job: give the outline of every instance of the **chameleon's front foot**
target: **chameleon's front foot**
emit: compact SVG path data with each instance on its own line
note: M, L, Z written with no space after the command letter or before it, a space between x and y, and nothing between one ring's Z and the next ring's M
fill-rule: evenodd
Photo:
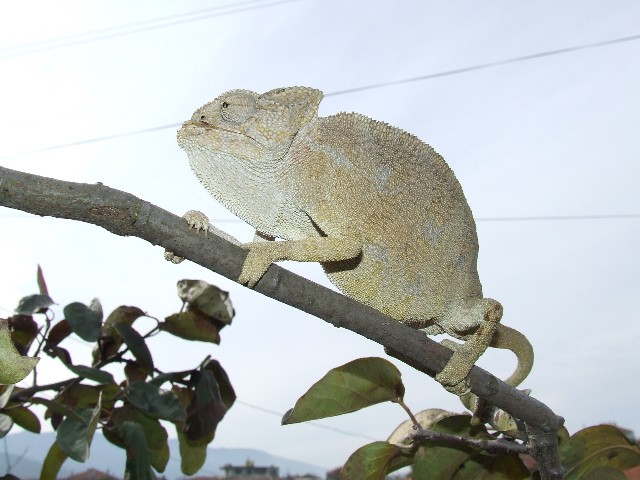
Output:
M182 218L186 220L189 226L189 229L195 229L197 233L203 229L206 237L210 227L210 224L208 218L204 213L194 210L190 210L184 214ZM165 250L164 256L165 260L169 261L176 264L180 263L185 259L170 251Z
M274 242L251 242L242 246L249 251L245 261L238 282L252 288L267 271L270 265L280 259L277 254L278 243Z

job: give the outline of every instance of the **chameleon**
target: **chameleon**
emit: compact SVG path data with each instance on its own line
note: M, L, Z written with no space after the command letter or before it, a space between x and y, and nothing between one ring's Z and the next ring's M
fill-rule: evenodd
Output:
M454 353L436 379L447 389L460 395L470 392L466 378L471 368L489 346L513 351L519 363L506 382L515 387L525 379L533 366L533 350L525 335L500 323L504 309L498 301L483 296L477 268L478 242L474 218L456 177L441 155L415 136L400 129L357 113L342 113L320 118L317 111L324 93L309 87L278 88L262 94L240 89L231 90L196 110L177 132L178 145L186 152L193 171L209 193L222 205L256 229L254 240L244 245L248 252L238 283L254 286L272 263L285 260L320 263L328 278L342 293L429 335L445 334L462 341L442 340ZM205 214L192 210L184 216L193 228L209 231L210 225ZM167 252L167 258L177 263L182 259Z

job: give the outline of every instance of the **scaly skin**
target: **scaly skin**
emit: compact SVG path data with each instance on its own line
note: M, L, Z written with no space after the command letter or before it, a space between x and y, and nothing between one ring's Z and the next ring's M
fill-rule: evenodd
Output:
M178 132L178 143L188 154L192 168L207 190L224 206L256 228L259 239L246 245L249 251L239 282L253 286L273 262L284 260L320 262L332 282L347 295L398 320L432 334L445 333L465 341L463 345L447 343L455 352L436 380L460 395L467 390L465 379L471 367L489 346L511 349L518 357L518 368L507 381L516 386L528 375L533 363L533 350L524 335L501 325L502 307L497 301L483 297L477 270L478 246L475 223L459 183L445 161L433 148L406 132L358 114L340 114L318 119L317 109L323 93L310 88L294 87L274 90L261 95L245 90L231 90L197 110ZM263 241L270 238L280 238L283 242Z

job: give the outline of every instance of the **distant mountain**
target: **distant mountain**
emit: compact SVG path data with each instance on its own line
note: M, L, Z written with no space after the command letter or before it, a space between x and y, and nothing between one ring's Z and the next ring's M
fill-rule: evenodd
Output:
M7 453L13 474L22 479L38 479L42 462L55 438L55 433L32 434L26 431L6 436L0 443L0 476L7 474ZM249 449L209 448L206 463L197 475L224 475L220 467L226 464L244 465L248 459L260 466L278 466L281 474L303 475L307 473L325 477L326 469L305 463L276 456L260 450ZM121 477L124 473L125 455L124 451L112 445L97 431L92 443L90 457L85 464L68 459L63 466L59 476L63 477L92 468ZM185 478L180 469L179 449L177 440L168 440L171 456L163 475L170 480Z

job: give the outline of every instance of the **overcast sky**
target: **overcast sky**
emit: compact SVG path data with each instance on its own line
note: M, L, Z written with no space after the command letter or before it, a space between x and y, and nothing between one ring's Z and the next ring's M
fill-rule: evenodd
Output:
M561 415L572 433L587 425L612 421L640 433L639 330L640 260L640 166L640 39L603 44L612 40L640 35L640 3L631 0L612 2L594 0L515 2L312 0L264 1L57 1L11 2L0 9L0 165L70 181L101 183L124 190L180 215L192 207L206 212L219 227L247 242L253 231L210 198L191 173L187 159L176 143L173 125L188 119L195 109L229 89L243 88L261 92L277 87L301 85L322 89L327 96L320 106L320 116L352 110L405 129L435 147L455 171L478 222L480 249L479 271L486 296L499 299L505 307L503 322L527 334L537 354L534 369L522 386ZM106 313L121 304L136 305L160 318L180 308L174 285L181 278L203 279L229 291L238 313L231 327L223 331L222 345L194 344L161 334L149 342L159 368L177 370L194 367L209 353L228 370L239 400L219 427L214 445L225 447L250 447L329 468L342 464L353 450L373 439L384 439L406 416L398 405L380 405L358 413L317 422L345 433L310 425L280 426L280 416L327 370L361 356L384 356L381 346L257 294L187 261L177 266L163 261L162 249L135 238L120 238L89 224L34 216L0 207L0 234L4 265L0 277L0 316L9 316L21 296L36 292L36 263L42 264L52 297L61 305L100 297ZM435 407L461 411L461 404L434 381L396 361L407 386L406 402L415 411ZM516 363L509 352L489 352L479 364L504 379ZM287 267L319 283L329 284L318 265L286 263ZM75 363L89 363L90 345L67 339ZM67 371L43 361L40 380L67 378ZM622 218L520 220L527 217L626 216ZM477 69L465 69L532 55L529 59ZM535 55L585 45L592 47L541 56ZM407 82L403 81L461 69L465 71ZM359 87L388 83L396 84L363 90Z

